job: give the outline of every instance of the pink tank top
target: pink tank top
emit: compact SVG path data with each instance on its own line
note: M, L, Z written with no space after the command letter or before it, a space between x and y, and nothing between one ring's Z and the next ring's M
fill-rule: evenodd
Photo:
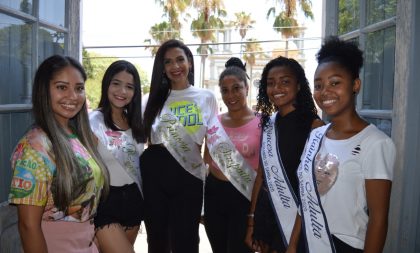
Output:
M234 128L223 126L225 131L229 137L236 148L248 163L251 167L257 170L259 164L260 150L260 146L261 128L258 126L260 122L260 117L257 116L252 120L242 126ZM211 162L215 168L219 168L214 161ZM221 115L218 115L219 122L221 118Z

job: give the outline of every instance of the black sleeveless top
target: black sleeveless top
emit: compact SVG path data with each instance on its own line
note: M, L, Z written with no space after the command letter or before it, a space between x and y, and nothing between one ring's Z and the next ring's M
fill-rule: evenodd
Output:
M316 115L308 115L303 121L301 114L299 114L297 110L295 110L284 116L277 114L275 123L277 132L279 152L289 180L297 197L298 195L298 181L296 172L299 165L301 156L307 139L311 130L312 121L319 117Z

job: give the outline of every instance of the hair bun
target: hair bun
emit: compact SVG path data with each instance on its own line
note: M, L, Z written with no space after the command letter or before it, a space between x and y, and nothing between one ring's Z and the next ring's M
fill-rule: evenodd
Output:
M226 60L225 66L226 68L231 67L233 66L238 67L246 72L246 64L243 64L241 60L239 58L235 57L231 57L227 62Z

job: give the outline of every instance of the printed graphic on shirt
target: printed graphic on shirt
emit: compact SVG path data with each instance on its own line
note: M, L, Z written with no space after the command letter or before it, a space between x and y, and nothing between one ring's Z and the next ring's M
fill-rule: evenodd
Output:
M129 136L118 131L107 130L104 134L108 137L107 146L108 150L111 151L114 156L121 164L121 165L125 167L129 173L139 178L138 159L138 154L135 146L132 142L132 140Z
M355 155L360 154L361 150L361 148L360 144L358 145L352 150L352 154Z
M203 121L202 114L200 109L196 104L196 103L189 101L177 101L170 104L169 105L171 112L177 117L179 121L185 128L188 133L193 134L198 131L201 126L203 125Z
M16 150L17 159L15 165L15 169L13 173L13 178L12 178L10 194L13 198L24 198L30 195L34 192L39 192L35 189L37 186L37 182L46 182L49 175L48 171L44 168L39 168L39 164L43 164L43 161L41 159L33 149L27 148L25 149L23 144L19 144ZM43 198L37 195L37 200Z
M228 135L232 141L238 147L236 148L240 148L240 153L244 156L242 157L247 158L254 157L257 153L257 151L255 147L250 147L248 143L249 141L249 134L251 133L247 133L239 132L229 131Z
M336 180L338 175L339 161L336 155L327 153L324 157L318 152L315 159L315 172L316 180L318 191L321 196L327 193L331 188L334 184Z
M79 164L84 170L79 176L83 180L83 185L79 185L80 188L75 188L75 192L81 192L79 196L75 198L65 212L59 210L54 205L51 188L54 174L56 170L56 166L51 156L51 146L46 140L45 133L38 128L34 128L29 131L25 137L21 139L12 156L12 167L14 168L9 199L9 203L41 206L45 206L42 220L85 221L91 219L95 213L103 183L103 179L101 171L97 164L77 138L70 138L71 146Z
M33 174L32 171L18 165L15 169L14 176L12 180L11 194L16 198L22 198L27 196L32 193L33 190L35 185L35 179Z
M118 131L107 130L105 133L110 139L109 144L107 144L111 147L114 146L118 148L120 148L121 147L123 142L121 138L122 133Z

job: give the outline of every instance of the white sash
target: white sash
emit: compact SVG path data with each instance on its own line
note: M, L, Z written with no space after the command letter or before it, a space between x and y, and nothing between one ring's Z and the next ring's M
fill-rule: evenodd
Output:
M162 136L163 144L171 154L186 171L198 178L204 181L205 177L206 169L198 146L187 132L176 116L171 113L168 109L164 107L159 117L156 118L157 123L156 128L156 132Z
M112 177L118 182L115 186L121 186L127 183L135 182L138 186L141 193L142 193L142 179L140 173L139 157L143 151L144 145L143 143L137 143L133 137L132 138L131 130L127 131L113 131L107 128L104 122L103 112L98 111L92 111L89 115L90 124L93 132L99 141L97 149L103 157L103 159L109 162L111 164L106 164L108 167L113 169L109 171L111 177L116 175L116 177ZM107 134L108 130L115 134L117 132L121 134L117 139L119 144L112 144L112 137ZM121 146L123 151L118 148Z
M318 252L329 253L336 253L335 249L331 234L330 234L326 217L323 209L321 203L316 184L316 179L314 175L314 159L321 146L322 140L330 124L314 129L311 133L305 148L305 153L299 166L298 170L299 186L301 205L302 224L306 235L307 244L309 252L320 253Z
M276 113L270 117L268 126L264 129L263 134L261 148L261 158L264 174L272 204L275 210L277 221L282 238L286 246L288 245L293 228L297 212L297 200L290 183L280 157L277 139L277 134L275 128L275 120L277 113Z
M252 190L256 176L256 172L243 157L232 142L217 117L214 117L209 126L207 133L207 147L212 158L223 173L237 190L249 200L251 200Z

